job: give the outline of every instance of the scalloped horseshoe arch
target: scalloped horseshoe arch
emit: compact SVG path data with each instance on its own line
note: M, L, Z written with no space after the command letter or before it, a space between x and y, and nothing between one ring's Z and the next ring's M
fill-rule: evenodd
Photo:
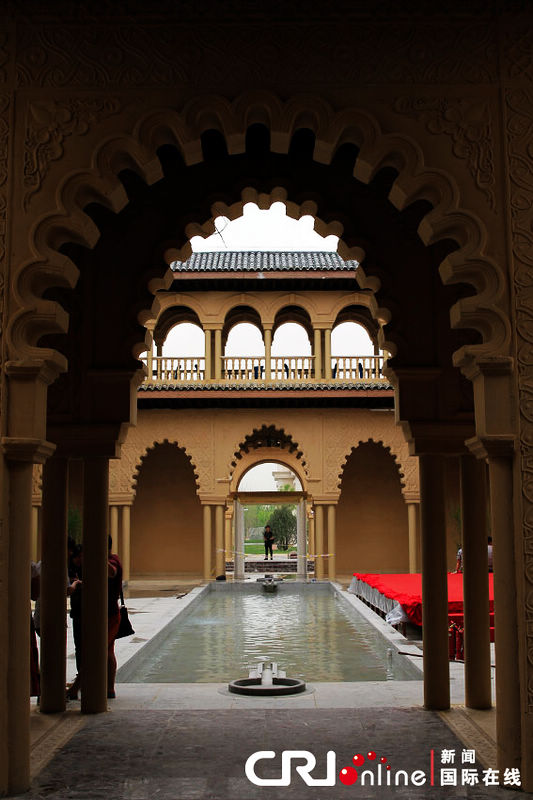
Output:
M444 238L453 238L460 247L445 258L439 267L443 283L467 282L474 287L476 294L459 300L451 310L451 325L480 331L483 343L468 345L462 352L474 356L500 354L510 340L510 323L504 308L505 278L498 264L484 254L487 233L479 217L459 207L459 190L454 178L443 170L427 167L419 144L406 136L382 132L376 119L368 112L354 108L336 112L320 98L304 95L282 103L275 95L265 92L246 93L232 102L220 97L209 96L193 100L179 112L168 108L149 112L128 132L117 130L117 135L99 143L90 155L90 166L67 173L56 190L57 208L30 223L33 258L20 265L14 280L20 307L10 320L7 332L11 359L48 359L65 369L64 358L54 350L37 347L38 339L48 333L64 333L69 319L59 304L41 298L47 287L73 287L77 279L77 267L57 249L68 240L92 248L99 236L96 226L83 210L87 203L97 201L116 213L126 205L128 197L117 175L123 169L134 170L149 185L163 177L156 149L169 143L179 149L187 166L203 161L201 134L208 130L218 130L225 140L229 156L244 153L248 126L258 122L269 127L272 153L287 154L292 137L299 127L310 128L316 137L312 160L320 164L329 165L338 146L352 142L359 150L352 176L366 184L385 166L399 171L388 198L399 211L424 198L434 207L424 216L417 231L426 246ZM380 280L361 271L360 282L363 288L379 289ZM148 282L152 292L168 285L171 274ZM190 230L205 236L211 231L211 222L200 221ZM183 260L190 254L190 245L186 243L176 251ZM353 257L342 240L338 251L343 258ZM147 309L139 315L140 322L152 313ZM142 351L142 341L133 350Z
M349 459L356 449L362 444L371 443L381 445L384 450L390 454L394 461L395 466L399 475L402 495L409 495L410 499L419 494L418 470L409 469L403 462L405 455L406 454L396 450L394 443L387 443L382 439L374 439L372 436L365 439L359 439L357 443L351 447L350 451L345 455L338 478L337 488L341 491L344 472ZM413 458L413 462L417 463L417 459L409 456L407 458Z
M262 463L275 463L288 468L296 475L302 486L304 492L308 492L307 478L301 461L285 450L281 451L282 455L271 458L266 458L261 455L261 451L257 450L246 454L234 470L231 476L230 487L230 492L236 492L240 483L246 474L252 469Z
M180 446L176 440L165 439L160 441L156 440L150 445L146 446L141 454L137 458L131 476L131 482L130 486L134 499L136 495L139 476L145 459L157 446L168 444L173 445L184 454L190 463L193 472L197 495L200 489L199 478L196 466L192 460L192 456L187 451L186 447Z
M296 473L303 487L307 487L307 482L309 478L309 474L303 452L297 442L294 442L291 435L285 433L284 429L279 429L273 424L263 424L261 428L254 428L251 434L247 435L243 441L235 443L233 447L234 451L229 471L230 484L231 490L235 491L240 480L248 469L255 464L267 461L273 461L285 464ZM275 435L281 438L284 443L283 446L267 446L269 458L265 458L265 446L254 446L253 443L257 436L268 436Z

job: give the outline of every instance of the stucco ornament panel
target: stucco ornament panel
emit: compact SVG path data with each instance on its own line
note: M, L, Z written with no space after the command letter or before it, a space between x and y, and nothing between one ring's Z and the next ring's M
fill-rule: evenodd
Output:
M110 491L118 493L135 493L139 472L142 468L142 460L155 444L167 443L174 444L185 451L195 475L197 490L207 494L215 492L214 464L211 426L200 419L195 423L185 411L178 414L161 412L157 417L141 418L137 427L129 428L125 443L121 446L121 459L110 462Z
M398 98L393 106L398 114L404 114L423 122L430 133L447 135L451 138L453 154L459 159L464 160L477 188L484 194L491 210L495 210L496 202L492 127L490 108L488 102L474 98L432 97L415 97L409 95Z
M28 105L24 157L24 176L23 180L24 190L23 204L26 211L33 195L39 191L48 171L51 162L59 159L63 156L65 139L71 136L86 134L93 125L119 111L121 103L114 97L79 97L59 101L51 100L34 100Z
M523 574L527 624L527 639L526 648L529 674L527 700L529 713L533 713L533 110L533 90L518 89L506 91L507 133L510 165L511 212L513 240L514 274L520 422L520 445L522 474Z

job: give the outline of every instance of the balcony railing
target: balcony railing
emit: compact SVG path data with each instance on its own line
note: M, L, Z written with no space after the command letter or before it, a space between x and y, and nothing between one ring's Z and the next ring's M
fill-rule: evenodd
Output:
M356 381L371 382L388 380L383 375L383 356L332 356L331 361L331 377L316 375L314 356L273 356L270 360L270 375L267 374L265 357L239 356L228 356L221 359L219 377L214 377L217 373L215 365L211 365L211 375L207 378L205 357L152 357L150 370L148 359L144 359L149 373L144 384L186 384L210 381L219 384L243 382L284 382L291 383L304 381L337 383Z

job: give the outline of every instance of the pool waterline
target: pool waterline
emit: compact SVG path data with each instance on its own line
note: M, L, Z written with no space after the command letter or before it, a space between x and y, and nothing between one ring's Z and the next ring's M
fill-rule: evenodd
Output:
M291 581L281 584L275 595L263 594L261 583L212 583L192 592L185 607L125 664L119 670L117 680L122 683L223 683L248 676L248 668L261 660L275 660L289 677L322 682L345 682L407 680L422 680L417 663L396 653L405 647L406 640L391 628L380 630L356 610L353 598L331 582L306 582Z

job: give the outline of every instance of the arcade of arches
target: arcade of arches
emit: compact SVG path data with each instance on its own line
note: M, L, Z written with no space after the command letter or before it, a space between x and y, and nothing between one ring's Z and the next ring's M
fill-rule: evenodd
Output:
M181 535L197 539L201 513L203 573L210 573L224 535L227 502L243 469L256 457L287 463L302 479L309 511L325 506L344 559L352 554L351 521L373 529L372 511L349 505L344 487L370 486L373 472L381 474L401 548L393 566L407 570L417 551L407 506L420 500L420 558L424 597L424 705L431 710L449 708L446 573L455 536L446 519L460 497L465 570L466 704L480 709L491 703L485 572L488 492L494 552L497 747L499 768L520 767L523 787L533 791L533 568L531 258L533 173L530 167L533 109L530 11L505 10L505 4L450 3L450 13L384 1L375 20L358 3L308 4L288 20L287 4L271 4L278 48L256 46L266 24L255 4L162 4L119 3L104 15L61 0L45 6L23 0L10 10L0 42L0 196L1 318L0 603L5 624L0 634L0 794L24 790L29 786L28 629L32 516L38 493L33 465L42 468L42 712L64 709L64 627L55 624L63 610L68 498L83 494L84 602L82 713L106 710L106 530L130 532L131 568L136 566L149 506L158 503L155 469L181 474L192 526ZM210 304L213 276L175 276L168 266L190 256L189 237L211 234L215 216L238 217L249 200L264 208L281 199L292 217L312 214L319 233L340 235L339 256L360 265L345 285L338 274L225 274L218 284L220 304ZM220 351L227 312L235 307L256 308L264 334L273 325L288 293L290 307L305 308L320 372L287 386L229 386ZM326 336L344 305L314 315L311 299L321 291L353 294L348 304L365 308L377 327L380 349L390 353L386 376L394 387L395 415L354 405L355 388L335 384ZM183 389L174 415L141 385L147 373L140 360L169 295L196 314L209 340L204 385ZM263 425L274 426L284 446L254 447L253 435ZM418 456L419 488L407 463ZM375 565L375 549L364 548L368 566ZM373 466L361 475L361 461ZM362 431L357 418L369 416Z

